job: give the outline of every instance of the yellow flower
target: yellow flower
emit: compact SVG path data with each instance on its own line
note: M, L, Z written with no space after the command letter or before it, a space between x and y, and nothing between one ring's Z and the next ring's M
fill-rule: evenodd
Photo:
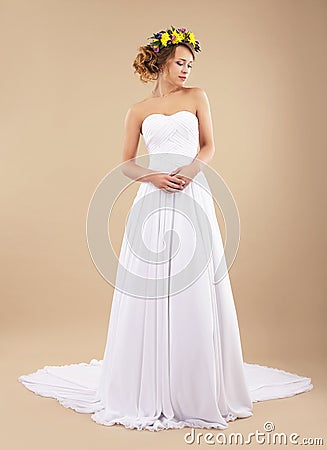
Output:
M179 32L175 30L171 33L173 37L174 35L175 37L175 39L173 41L174 44L176 44L182 41L183 41L184 37L184 33Z
M169 33L168 32L164 32L166 33L163 33L160 39L163 46L167 46L167 43L170 39Z
M196 41L195 43L195 38L194 33L190 32L189 35L189 40L191 43L191 44L195 45Z

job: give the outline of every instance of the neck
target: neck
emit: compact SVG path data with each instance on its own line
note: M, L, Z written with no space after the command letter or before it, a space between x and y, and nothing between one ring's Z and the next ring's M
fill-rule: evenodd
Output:
M152 97L165 97L174 92L181 90L182 88L171 83L157 80L157 81L153 90L152 91Z

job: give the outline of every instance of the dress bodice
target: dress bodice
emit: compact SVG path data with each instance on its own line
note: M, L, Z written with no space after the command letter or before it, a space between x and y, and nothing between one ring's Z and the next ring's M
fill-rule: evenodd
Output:
M156 170L170 171L180 164L187 164L191 162L197 153L199 142L199 134L198 119L196 115L190 111L186 110L182 110L170 115L155 113L149 115L143 120L142 127L143 138L150 158L149 168Z

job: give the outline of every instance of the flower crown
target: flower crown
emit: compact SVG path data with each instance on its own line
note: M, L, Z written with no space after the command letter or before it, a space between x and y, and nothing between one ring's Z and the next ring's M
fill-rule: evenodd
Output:
M161 32L155 33L150 37L146 39L153 39L148 46L152 48L154 52L159 52L163 48L181 43L187 43L192 44L196 52L202 51L201 50L199 43L195 38L193 33L185 29L187 28L180 28L176 29L172 25L171 28Z

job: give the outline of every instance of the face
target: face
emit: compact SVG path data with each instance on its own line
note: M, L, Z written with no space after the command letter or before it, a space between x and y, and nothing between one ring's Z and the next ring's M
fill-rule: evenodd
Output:
M180 45L176 47L175 56L169 60L167 64L166 73L167 78L174 84L182 86L187 80L191 72L193 63L193 56L190 50L184 46Z

